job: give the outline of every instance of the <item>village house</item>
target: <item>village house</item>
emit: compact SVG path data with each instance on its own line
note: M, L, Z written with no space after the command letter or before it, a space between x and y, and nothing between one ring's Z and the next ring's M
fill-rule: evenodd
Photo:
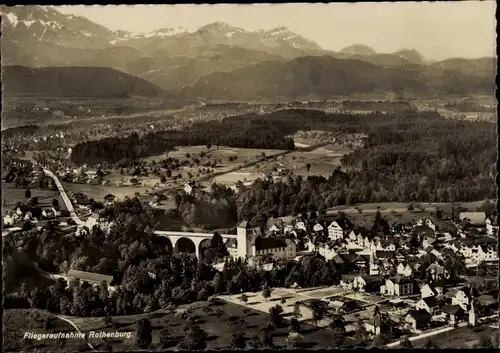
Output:
M254 242L255 252L254 256L263 257L261 256L270 255L274 258L287 259L294 258L296 255L296 247L295 243L291 240L284 237L271 237L265 238L261 236L257 236Z
M442 316L445 320L447 320L450 324L454 325L454 324L464 320L465 316L465 312L460 305L446 305L441 308Z
M418 221L417 222L417 226L424 226L428 227L434 231L436 230L436 225L428 218L423 218Z
M488 246L483 244L476 246L473 250L471 255L471 259L477 264L481 263L482 262L495 262L499 260L498 255L498 254L492 246Z
M418 310L423 309L430 313L431 315L435 315L439 309L439 305L438 301L436 297L427 297L419 300L416 304L415 308Z
M392 296L405 296L414 294L416 287L415 289L414 281L406 278L398 277L392 277L385 280L385 284L380 287L381 294Z
M348 240L351 242L356 242L357 240L357 236L354 231L351 231L348 236Z
M443 295L443 288L441 287L435 287L429 284L424 284L421 288L420 290L422 299L430 297L438 297Z
M459 290L455 291L454 291L449 294L447 292L447 297L451 296L451 304L454 305L459 305L466 313L469 309L469 307L473 299L479 296L479 294L476 289L475 289L471 287L465 287Z
M324 300L329 304L327 305L338 313L347 313L355 311L360 309L361 307L359 303L357 301L353 300L338 300L336 299L334 300L327 298Z
M269 232L276 234L281 233L284 229L284 224L282 220L278 218L276 219L272 218L274 219L269 219L267 222L267 224Z
M303 221L297 221L295 224L295 229L300 230L304 230L302 231L307 232L307 226L305 222Z
M65 276L67 280L68 284L72 279L76 279L82 282L87 282L94 286L100 286L104 281L108 286L108 290L113 291L117 288L110 285L113 281L113 276L94 273L84 271L74 270L69 270Z
M367 275L346 274L342 276L341 283L340 283L343 287L356 290L361 292L365 292L370 293L377 292L380 288L380 286L383 282L383 276Z
M322 256L328 261L334 258L337 254L336 250L335 249L330 247L327 243L323 244L322 244L316 247L318 254Z
M313 227L313 231L316 232L321 232L325 229L324 228L320 223L316 223Z
M17 220L14 213L14 215L7 213L3 218L3 227L12 226Z
M429 273L430 277L432 280L436 280L449 277L449 272L442 266L436 263L432 263L426 270L426 272Z
M465 222L469 223L471 226L478 227L485 227L486 225L486 213L484 212L461 212L459 215L459 220Z
M421 330L427 328L429 324L432 317L432 316L428 311L424 309L419 309L421 310L410 310L404 317L404 321L415 331Z
M411 277L411 276L413 272L409 265L407 264L399 263L396 269L397 274L402 275L406 277Z
M498 234L498 230L499 228L495 220L491 217L487 219L486 220L485 222L486 226L487 234L491 236L494 236Z

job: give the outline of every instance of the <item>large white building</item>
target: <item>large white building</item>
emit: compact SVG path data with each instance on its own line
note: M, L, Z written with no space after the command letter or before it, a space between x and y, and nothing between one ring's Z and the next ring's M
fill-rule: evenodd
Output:
M236 256L242 258L246 258L270 256L274 258L287 259L296 257L296 245L294 241L283 236L271 236L265 237L262 233L259 228L250 228L248 222L244 221L237 227L236 250Z

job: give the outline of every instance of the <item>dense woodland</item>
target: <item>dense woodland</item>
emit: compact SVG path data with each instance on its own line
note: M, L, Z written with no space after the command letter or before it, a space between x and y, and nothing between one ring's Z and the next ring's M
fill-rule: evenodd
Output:
M342 166L333 171L329 177L311 176L305 178L291 174L281 181L259 180L249 186L239 185L237 192L221 187L214 188L208 193L199 192L196 199L179 194L178 210L184 219L202 226L205 218L194 216L206 212L207 204L220 210L227 209L227 213L219 213L219 219L231 218L235 221L261 219L265 216L285 216L305 211L322 211L334 206L381 202L443 202L474 201L497 197L494 179L496 172L496 136L494 124L486 122L471 122L456 120L444 120L435 113L413 115L401 114L342 117L336 116L336 129L346 132L361 132L367 134L364 146L342 158ZM230 205L236 205L236 217L232 209Z

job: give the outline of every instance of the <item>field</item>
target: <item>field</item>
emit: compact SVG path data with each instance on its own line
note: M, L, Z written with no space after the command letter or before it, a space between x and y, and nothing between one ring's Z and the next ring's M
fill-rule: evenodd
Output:
M452 348L472 348L478 341L480 336L485 335L491 337L498 334L498 329L483 325L475 328L463 327L431 336L431 341L441 349ZM418 348L422 348L428 340L428 338L424 338L413 341L412 342L413 347Z
M341 166L341 158L346 154L350 153L362 144L362 135L347 135L338 137L336 141L334 136L323 136L324 132L316 132L321 136L310 135L302 136L306 133L299 134L302 137L294 138L296 147L303 148L319 145L316 149L304 151L299 149L277 157L276 159L260 163L252 167L242 169L241 172L257 174L261 175L276 172L288 170L293 171L294 174L301 175L305 177L309 175L320 175L326 177L330 176L336 167ZM307 164L311 165L309 171L307 169Z
M286 288L274 288L271 293L271 297L266 300L263 297L261 293L245 293L248 298L248 302L244 303L239 299L241 295L224 296L220 296L225 300L257 310L264 313L268 313L270 308L276 305L281 305L283 308L285 316L290 316L293 311L295 303L301 301L305 301L315 299L339 297L349 292L349 290L337 287L321 287L321 288L302 290L297 290ZM298 320L304 322L312 319L312 312L304 307L301 310L302 317ZM319 327L324 327L328 325L329 321L325 319L317 323ZM283 298L286 300L285 304L280 303Z
M203 309L204 303L195 303L190 305L188 315L203 329L208 333L207 349L230 349L233 332L244 332L247 339L251 339L254 335L261 336L262 328L266 327L268 322L267 313L260 312L252 309L246 309L242 306L221 300L220 303L211 305L212 312L207 314ZM185 336L183 329L189 320L161 310L151 314L116 317L112 317L114 326L107 328L102 318L76 318L71 321L83 332L95 331L122 332L132 332L133 339L121 339L107 340L108 344L112 346L114 351L125 351L137 349L135 345L135 333L136 321L141 318L149 318L153 328L153 340L149 350L159 349L160 331L167 328L170 337L172 350ZM331 332L325 329L319 329L303 322L301 328L301 333L304 337L303 346L309 348L327 348L331 342ZM273 332L273 343L279 347L284 347L286 338L289 332L286 326L278 328ZM106 339L92 339L88 340L97 350L105 348ZM221 309L223 313L219 319L215 313L216 309Z
M435 213L437 208L443 211L443 217L451 216L451 211L452 205L460 206L470 211L475 211L485 201L479 201L475 202L468 202L451 204L449 203L411 203L416 209L411 212L407 210L410 203L380 203L364 204L345 206L338 206L327 210L327 216L337 217L342 211L348 217L350 221L359 226L372 226L378 210L381 214L389 223L394 222L405 223L418 221L420 219L431 215Z
M4 216L7 211L12 209L17 202L22 202L27 201L25 197L25 188L15 188L13 183L2 183L2 216ZM42 208L52 208L52 199L57 199L62 210L66 209L64 203L57 190L41 189L31 189L31 197L39 197L39 206Z
M62 349L56 339L50 339L37 341L37 340L30 341L23 338L25 332L42 333L69 332L75 332L75 330L69 323L49 315L41 311L30 309L6 309L3 314L3 349L7 352L17 352L23 349L30 351L40 350L53 352L58 351L77 351L85 344L83 339L68 339ZM45 320L50 317L52 321L50 327L45 327Z

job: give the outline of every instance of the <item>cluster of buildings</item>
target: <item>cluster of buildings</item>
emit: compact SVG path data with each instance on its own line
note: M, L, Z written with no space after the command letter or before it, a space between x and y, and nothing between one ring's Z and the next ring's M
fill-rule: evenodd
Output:
M319 220L296 219L290 220L270 220L266 229L251 229L245 221L238 228L236 241L229 246L233 256L245 257L267 263L272 259L296 259L300 256L314 255L318 254L344 267L345 271L338 286L348 291L375 298L386 307L382 310L388 315L393 325L414 332L420 332L431 327L467 322L471 325L476 325L478 319L498 311L498 289L495 285L495 277L484 275L479 280L489 281L479 289L469 281L453 274L454 269L445 261L450 258L460 259L467 271L476 271L481 266L494 270L498 265L497 239L498 227L493 219L486 217L485 212L461 212L456 221L448 219L438 220L425 217L412 224L390 224L389 232L371 231L355 227L344 219L327 222ZM363 310L364 305L351 299L342 300L338 297L320 300L335 314ZM382 321L379 315L365 322L367 330L378 334L383 328ZM433 261L424 261L424 257Z

